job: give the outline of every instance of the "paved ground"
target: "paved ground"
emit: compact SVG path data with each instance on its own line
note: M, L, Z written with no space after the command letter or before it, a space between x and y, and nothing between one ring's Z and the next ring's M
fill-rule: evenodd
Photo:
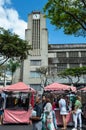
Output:
M32 126L30 125L26 125L28 124L24 125L26 124L22 125L14 125L10 124L8 125L2 125L0 126L0 130L32 130ZM86 127L85 124L82 130L86 130ZM67 130L72 130L72 127L68 127ZM61 128L60 126L58 130L61 130Z

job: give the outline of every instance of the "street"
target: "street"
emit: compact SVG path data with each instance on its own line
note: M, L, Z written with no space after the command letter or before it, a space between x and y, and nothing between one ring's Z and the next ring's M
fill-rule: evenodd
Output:
M11 125L13 124L9 124L7 125L2 125L0 126L0 130L32 130L32 126L30 125L25 124L21 124L17 125L15 124ZM67 130L72 130L72 127L68 127ZM85 128L84 126L82 130L86 130L86 126ZM58 130L61 130L61 127L59 127Z

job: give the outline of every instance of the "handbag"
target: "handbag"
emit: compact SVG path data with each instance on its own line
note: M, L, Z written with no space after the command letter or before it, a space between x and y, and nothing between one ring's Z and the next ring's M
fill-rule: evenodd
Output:
M40 121L41 119L41 117L33 116L29 118L31 119L29 120L36 121Z

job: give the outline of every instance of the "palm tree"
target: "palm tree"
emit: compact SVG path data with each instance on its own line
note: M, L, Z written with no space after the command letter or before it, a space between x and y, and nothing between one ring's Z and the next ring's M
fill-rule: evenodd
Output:
M13 76L17 68L20 67L20 62L16 61L17 60L10 59L7 65L8 70L11 72L12 76L12 79L11 83L13 80Z
M3 78L4 84L5 87L6 85L6 71L7 67L4 63L4 65L0 66L0 81L2 77Z

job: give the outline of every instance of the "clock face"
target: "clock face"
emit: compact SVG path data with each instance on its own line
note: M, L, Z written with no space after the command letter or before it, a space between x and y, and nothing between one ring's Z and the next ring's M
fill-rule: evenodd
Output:
M33 14L33 19L40 19L40 14Z

